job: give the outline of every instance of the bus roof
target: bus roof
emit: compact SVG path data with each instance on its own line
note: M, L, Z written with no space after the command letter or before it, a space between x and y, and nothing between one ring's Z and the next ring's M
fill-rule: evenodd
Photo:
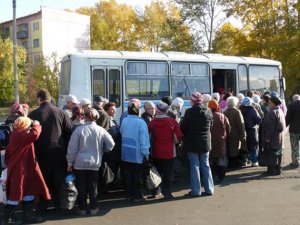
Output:
M247 57L233 56L228 56L220 54L202 53L204 54L192 54L181 52L145 52L123 51L96 50L83 50L67 55L61 60L64 61L73 56L77 57L88 58L96 58L94 59L101 58L111 59L138 60L158 60L169 61L167 60L176 61L185 61L206 62L234 63L253 64L261 64L276 65L281 66L281 63L278 61L262 58Z

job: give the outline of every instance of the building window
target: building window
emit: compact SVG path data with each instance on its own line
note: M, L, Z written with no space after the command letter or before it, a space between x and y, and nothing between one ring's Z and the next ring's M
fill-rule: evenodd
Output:
M33 42L33 48L39 48L40 46L39 39L34 39Z
M10 28L9 27L6 27L2 28L2 34L4 38L6 38L10 36Z
M21 42L21 44L27 51L28 49L28 41L25 41Z
M24 31L28 32L28 23L23 23L25 24L21 24L17 26L17 31L19 32L23 32Z
M34 54L33 59L34 64L38 64L41 60L41 59L40 55L35 55Z
M34 24L33 22L33 31L35 31L39 30L39 22L35 22Z

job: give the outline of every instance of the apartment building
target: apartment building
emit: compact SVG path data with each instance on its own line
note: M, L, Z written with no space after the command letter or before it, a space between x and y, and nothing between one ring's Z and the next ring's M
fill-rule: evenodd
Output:
M90 49L90 16L83 15L71 12L43 7L41 7L41 10L37 12L17 19L17 43L26 48L29 62L36 63L40 61L42 57L49 57L54 53L56 54L59 60L67 54L80 50L86 50ZM0 24L2 30L2 36L13 39L13 21L11 20Z

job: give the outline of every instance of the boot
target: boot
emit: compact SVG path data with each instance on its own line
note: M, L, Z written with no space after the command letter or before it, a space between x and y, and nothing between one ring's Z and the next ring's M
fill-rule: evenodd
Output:
M14 217L15 211L17 206L15 205L5 205L4 212L4 217L1 224L3 225L14 224L18 224L15 219Z
M33 201L24 201L22 202L23 212L23 224L33 224L42 223L43 221L44 220L40 217L34 216L33 213Z

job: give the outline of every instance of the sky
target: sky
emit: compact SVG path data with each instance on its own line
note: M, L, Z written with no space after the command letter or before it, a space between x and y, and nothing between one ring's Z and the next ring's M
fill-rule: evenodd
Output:
M90 7L95 5L100 0L16 0L16 12L17 18L31 14L39 11L41 5L47 7L57 9L65 9L67 8L73 10L82 7ZM0 0L0 23L5 21L12 20L13 16L12 0ZM119 3L124 3L132 5L135 8L142 8L146 5L149 5L151 2L151 0L115 0Z

